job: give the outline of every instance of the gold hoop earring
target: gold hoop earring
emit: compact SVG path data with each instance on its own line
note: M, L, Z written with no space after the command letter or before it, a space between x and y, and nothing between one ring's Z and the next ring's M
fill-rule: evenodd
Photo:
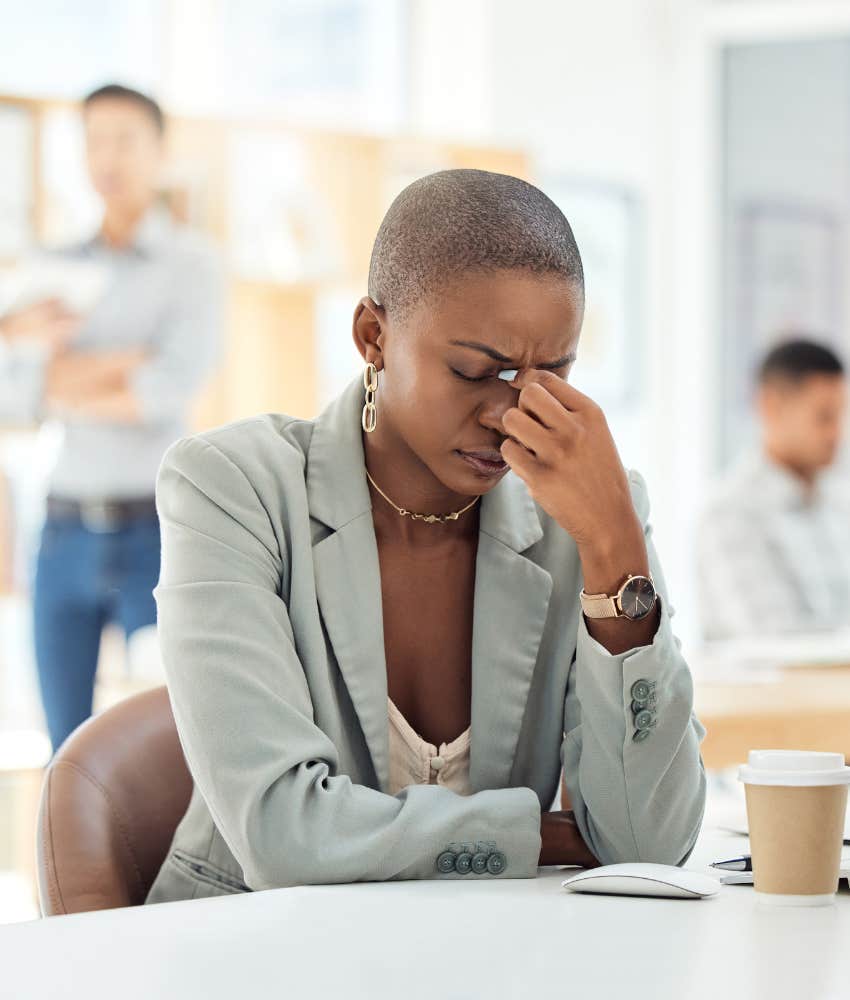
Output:
M374 400L378 385L377 370L374 364L367 363L363 376L365 392L365 404L363 408L361 421L364 432L370 433L375 430L377 419L377 413Z

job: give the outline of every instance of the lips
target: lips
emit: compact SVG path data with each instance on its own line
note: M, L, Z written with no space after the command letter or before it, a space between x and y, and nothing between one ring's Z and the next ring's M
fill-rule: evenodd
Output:
M498 449L485 449L473 451L462 451L461 454L467 455L485 461L496 463L503 463L504 461L502 454Z
M501 454L497 449L484 449L473 451L462 451L458 450L458 454L471 466L478 472L485 475L497 475L506 471L508 467Z

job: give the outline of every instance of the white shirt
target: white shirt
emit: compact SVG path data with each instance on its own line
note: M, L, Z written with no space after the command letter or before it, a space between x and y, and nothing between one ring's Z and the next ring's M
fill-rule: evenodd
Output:
M390 794L394 795L411 784L440 784L461 795L471 795L469 780L470 726L450 743L442 743L439 747L426 741L412 728L394 702L388 698L389 731L389 765Z
M796 476L761 453L752 453L744 457L720 485L702 514L698 537L698 575L703 633L706 640L850 627L850 495L844 485L825 475L818 480L810 493Z

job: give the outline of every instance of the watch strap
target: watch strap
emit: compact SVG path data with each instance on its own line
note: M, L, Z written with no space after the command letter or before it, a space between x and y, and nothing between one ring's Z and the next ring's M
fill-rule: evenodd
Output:
M583 613L592 619L600 619L624 617L617 605L617 595L613 596L602 594L589 595L582 589L580 596L580 601Z
M583 588L580 594L580 601L583 613L590 619L626 618L632 621L642 619L654 607L657 596L654 592L654 582L651 575L635 574L629 574L623 582L615 595L601 594L588 595ZM643 614L635 616L628 614L623 605L623 595L631 580L642 579L648 581L653 590L654 596L649 609Z

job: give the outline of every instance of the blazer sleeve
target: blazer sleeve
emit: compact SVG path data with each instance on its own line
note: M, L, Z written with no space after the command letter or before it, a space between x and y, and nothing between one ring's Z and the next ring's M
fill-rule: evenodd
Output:
M536 791L526 787L487 790L465 797L436 785L410 786L394 796L354 782L340 770L334 742L314 723L311 698L285 601L279 594L284 559L269 514L245 473L211 441L191 436L173 444L162 462L157 483L157 501L162 530L162 567L156 595L161 648L177 729L191 774L217 826L252 889L365 880L452 878L464 876L437 870L436 859L451 845L488 839L506 858L502 877L535 877L539 858L541 804Z
M565 780L578 828L591 851L604 864L637 861L683 865L693 850L701 825L705 807L706 777L699 747L706 731L693 712L693 686L690 672L671 628L672 608L652 538L647 491L642 475L631 469L629 475L634 504L644 526L651 571L660 602L660 622L652 643L613 656L589 634L583 615L579 616L577 643L565 701L565 733L561 751ZM637 740L632 688L639 680L654 686L654 723L647 738Z

